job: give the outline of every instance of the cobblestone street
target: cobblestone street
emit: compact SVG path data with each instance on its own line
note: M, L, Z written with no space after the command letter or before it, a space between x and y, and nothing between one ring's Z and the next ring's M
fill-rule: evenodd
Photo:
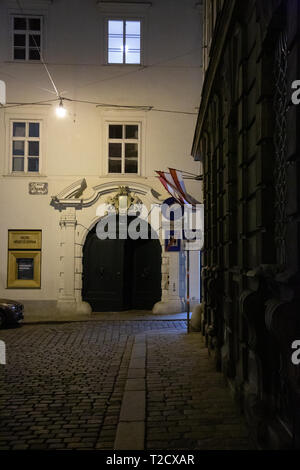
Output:
M157 335L148 334L147 393L147 449L203 449L207 450L228 449L240 450L251 449L251 445L248 439L249 433L243 421L242 417L238 414L222 374L216 372L212 363L208 358L208 354L201 336L196 333L189 334L174 332L166 333L162 331Z
M119 423L121 410L124 406L124 392L128 387L130 372L135 371L139 377L145 377L145 396L145 411L140 423L144 432L143 448L198 449L249 449L248 433L234 406L229 392L221 374L216 373L198 334L187 335L185 321L181 320L171 321L124 321L94 321L58 324L46 324L26 325L16 329L1 330L0 339L5 341L7 349L7 365L0 367L0 449L113 449L117 434L121 436ZM145 367L132 358L133 348L139 337L145 344ZM133 360L135 369L129 367Z

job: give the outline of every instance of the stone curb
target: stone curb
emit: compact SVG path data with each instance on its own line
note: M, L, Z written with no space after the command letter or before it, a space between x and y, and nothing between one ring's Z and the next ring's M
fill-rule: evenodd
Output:
M127 376L118 425L114 445L114 450L144 450L145 444L146 412L146 336L161 334L186 334L186 332L178 329L172 329L167 331L162 329L158 330L151 330L144 334L140 334L136 335L132 350Z
M146 334L136 335L130 360L120 414L114 446L114 450L144 450L145 430L146 408L146 385L145 381L146 369Z

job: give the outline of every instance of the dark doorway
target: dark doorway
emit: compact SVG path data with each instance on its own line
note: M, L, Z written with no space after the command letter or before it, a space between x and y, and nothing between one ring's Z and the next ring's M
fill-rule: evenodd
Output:
M161 246L159 240L150 238L150 226L147 225L149 235L147 240L140 239L136 240L126 239L119 239L117 234L117 239L100 240L96 233L96 225L88 235L83 250L83 285L82 294L83 300L88 302L91 306L93 311L101 312L108 311L118 311L134 309L145 310L150 310L156 302L161 299ZM128 217L128 224L134 218Z

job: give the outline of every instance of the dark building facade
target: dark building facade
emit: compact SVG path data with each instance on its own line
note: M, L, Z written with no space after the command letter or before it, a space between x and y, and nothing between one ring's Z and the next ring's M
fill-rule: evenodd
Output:
M292 343L300 338L300 140L297 136L300 107L291 104L292 82L300 78L300 2L296 0L234 0L216 1L204 1L205 33L204 56L205 76L199 113L192 151L194 158L202 161L204 178L205 228L205 246L202 263L204 313L202 320L202 331L218 369L223 371L248 421L259 448L283 449L300 447L300 366L292 362Z

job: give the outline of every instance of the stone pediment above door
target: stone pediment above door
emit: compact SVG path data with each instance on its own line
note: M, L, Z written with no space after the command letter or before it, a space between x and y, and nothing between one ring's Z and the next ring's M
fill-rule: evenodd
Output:
M88 187L85 178L83 178L73 183L65 188L59 193L51 197L51 205L58 210L62 210L72 206L76 209L81 209L89 207L95 204L101 197L105 197L104 203L107 199L107 198L116 194L120 191L120 188L127 188L128 193L129 193L143 202L148 205L155 204L162 204L164 199L162 195L149 186L142 183L138 183L127 180L119 180L103 183L92 187L92 193L88 198L81 197L83 193Z

